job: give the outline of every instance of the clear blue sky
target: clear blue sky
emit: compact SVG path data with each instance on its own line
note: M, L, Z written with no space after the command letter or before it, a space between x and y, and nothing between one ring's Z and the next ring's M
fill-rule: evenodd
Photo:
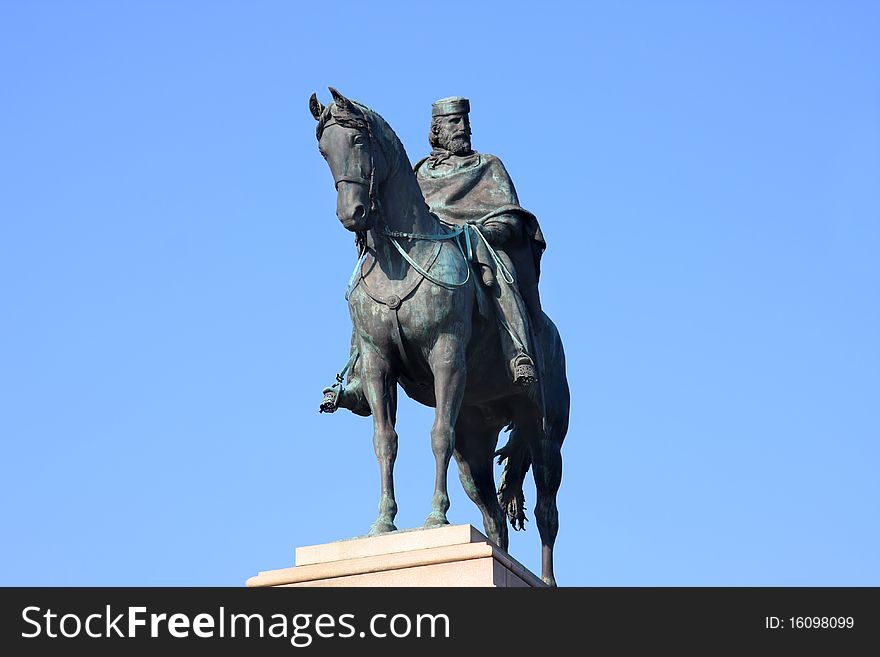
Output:
M431 101L452 94L471 98L474 148L500 156L547 236L541 296L566 345L573 403L560 505L557 575L562 585L880 585L880 77L880 6L873 2L609 2L535 3L53 2L4 2L0 8L0 496L0 585L239 585L258 571L292 565L294 547L361 535L375 519L379 483L369 420L346 414L318 416L321 389L346 359L350 327L343 291L355 256L352 240L336 219L332 180L317 151L307 99L314 90L328 103L328 84L377 110L396 129L413 161L426 154ZM434 466L429 441L431 411L405 399L399 418L398 527L417 527L429 511ZM539 540L534 524L512 538L511 553L538 572ZM482 526L477 511L463 493L453 467L451 521Z

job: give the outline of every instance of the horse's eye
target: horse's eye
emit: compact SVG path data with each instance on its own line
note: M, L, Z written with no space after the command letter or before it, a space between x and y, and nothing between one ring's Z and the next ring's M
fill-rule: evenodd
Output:
M366 142L365 141L364 137L361 135L356 135L353 139L353 143L356 145L362 145Z

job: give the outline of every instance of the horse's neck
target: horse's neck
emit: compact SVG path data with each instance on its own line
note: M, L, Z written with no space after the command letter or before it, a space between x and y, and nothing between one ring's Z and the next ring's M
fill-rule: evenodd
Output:
M435 216L431 214L425 202L412 169L405 164L381 186L379 196L381 217L368 233L367 246L373 250L377 260L395 270L407 267L402 257L386 235L385 230L401 233L430 234L440 234L442 230ZM397 239L398 244L410 254L415 255L434 243L421 240Z
M403 166L398 167L396 172L381 186L380 195L380 202L382 206L382 221L389 230L400 232L427 234L435 234L441 232L437 219L430 212L425 202L417 181L415 174L406 162Z

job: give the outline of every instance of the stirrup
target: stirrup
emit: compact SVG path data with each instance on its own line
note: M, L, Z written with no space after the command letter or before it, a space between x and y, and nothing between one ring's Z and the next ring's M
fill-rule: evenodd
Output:
M324 389L324 395L321 403L319 407L319 413L333 413L338 409L339 403L339 397L338 384Z
M359 352L353 349L349 359L341 371L335 376L336 381L332 386L328 387L323 390L324 396L319 408L319 413L333 413L338 409L341 395L344 389L344 378L346 373L352 366L359 356ZM348 298L348 294L346 294L346 299Z
M537 372L533 362L527 354L523 353L516 357L513 364L514 368L514 384L525 387L538 381Z

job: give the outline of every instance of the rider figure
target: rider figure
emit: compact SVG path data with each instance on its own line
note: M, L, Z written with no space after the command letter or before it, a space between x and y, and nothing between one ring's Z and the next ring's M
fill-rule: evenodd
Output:
M491 249L480 239L473 239L476 258L483 282L488 288L501 325L502 344L516 385L526 386L537 380L537 369L530 355L534 341L529 327L540 330L541 309L538 288L541 256L546 245L535 215L521 208L513 183L498 157L472 150L468 99L460 97L448 97L432 103L432 123L428 139L433 151L413 167L423 195L432 212L447 224L472 224L478 229Z

